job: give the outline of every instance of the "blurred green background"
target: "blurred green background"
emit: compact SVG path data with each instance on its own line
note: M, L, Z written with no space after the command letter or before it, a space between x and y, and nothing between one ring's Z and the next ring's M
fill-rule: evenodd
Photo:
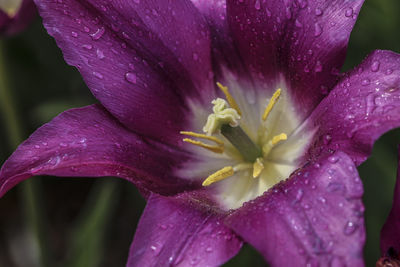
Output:
M89 179L39 177L18 186L5 195L0 201L0 266L66 266L71 267L124 266L135 229L145 203L132 184L115 178ZM82 106L96 102L90 94L77 71L73 68L66 65L53 39L48 37L39 18L22 34L1 41L0 69L2 73L0 79L7 78L12 95L7 96L0 117L0 163L4 162L19 142L27 137L38 127L66 109ZM400 128L386 134L375 144L372 156L358 168L365 187L364 202L366 206L367 241L365 251L367 266L375 266L376 260L380 257L379 246L379 238L380 230L390 210L397 167L397 146L400 142ZM353 68L370 52L375 49L388 49L400 53L400 0L366 0L351 37L344 71ZM248 245L238 255L224 266L266 266L261 256ZM19 125L10 126L13 116L18 117Z

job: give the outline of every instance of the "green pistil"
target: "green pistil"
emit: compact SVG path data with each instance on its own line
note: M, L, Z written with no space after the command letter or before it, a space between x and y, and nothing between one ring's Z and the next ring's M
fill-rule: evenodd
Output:
M221 133L224 137L228 139L231 144L238 150L245 160L252 163L256 161L256 159L262 157L262 152L260 148L255 144L252 141L248 136L242 129L240 126L233 127L228 124L223 124L221 127Z

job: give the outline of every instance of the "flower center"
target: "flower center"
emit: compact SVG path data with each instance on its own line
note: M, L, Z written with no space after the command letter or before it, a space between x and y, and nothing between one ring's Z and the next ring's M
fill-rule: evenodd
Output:
M226 81L229 85L229 91L227 86L216 83L224 95L223 99L215 96L212 102L212 111L199 102L189 102L192 111L191 128L195 131L182 131L181 135L185 135L184 142L191 144L190 148L193 152L191 158L176 169L176 175L184 179L196 180L201 179L203 186L210 186L210 192L223 209L235 209L240 207L243 203L258 197L278 183L288 178L293 171L298 168L312 139L315 130L303 128L302 121L290 97L288 87L284 79L279 79L273 87L281 88L272 93L265 89L257 90L251 85L242 81L238 81L227 72ZM249 87L243 91L243 86Z
M279 134L264 142L260 146L254 143L246 133L240 126L241 115L242 113L239 106L226 87L219 83L217 83L218 86L225 95L227 102L223 99L219 98L213 100L213 112L209 116L203 130L206 134L196 133L182 130L181 134L212 141L217 145L211 145L188 138L182 140L209 150L215 153L224 153L224 142L213 135L218 133L225 137L230 143L239 153L244 161L234 166L226 166L210 175L205 179L202 185L207 186L232 176L236 173L242 171L252 169L253 178L258 178L264 168L264 162L267 158L272 148L280 142L286 140L288 136L284 133ZM271 111L278 100L282 89L278 89L273 95L265 109L262 116L262 120L266 121Z

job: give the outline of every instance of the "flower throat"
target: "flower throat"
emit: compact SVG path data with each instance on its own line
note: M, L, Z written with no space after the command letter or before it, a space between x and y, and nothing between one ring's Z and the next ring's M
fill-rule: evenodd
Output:
M226 100L219 98L212 100L213 112L209 115L206 123L203 129L204 134L187 131L181 131L180 133L188 136L213 142L215 144L209 144L189 138L184 138L183 141L203 148L216 153L224 153L224 141L214 135L220 133L240 154L243 160L242 162L234 166L226 166L210 175L202 183L203 186L208 186L214 183L225 179L241 171L252 169L253 178L257 178L264 169L264 163L269 153L274 146L287 139L287 135L282 133L273 137L265 143L260 145L253 142L253 141L240 126L240 121L242 113L239 106L229 91L227 87L217 83L220 90L224 93ZM271 111L281 95L281 89L278 89L273 95L269 101L262 115L262 120L266 121Z

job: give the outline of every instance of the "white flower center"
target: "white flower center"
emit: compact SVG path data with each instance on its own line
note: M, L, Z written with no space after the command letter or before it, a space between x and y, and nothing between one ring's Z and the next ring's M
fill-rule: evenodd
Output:
M213 113L208 115L207 122L203 119L203 130L206 134L182 130L181 134L188 136L184 141L193 144L198 160L188 163L177 171L182 178L197 179L203 179L203 186L209 186L215 194L218 202L226 209L235 209L240 207L243 203L259 196L279 182L288 178L291 173L298 167L299 162L311 139L312 132L301 131L300 126L301 121L297 119L296 113L283 84L270 96L258 96L249 99L245 92L233 86L232 95L226 87L218 83L219 87L225 95L226 100L219 98L213 100ZM204 118L205 111L197 109L195 113ZM200 129L199 124L193 128ZM199 118L193 120L198 122Z

